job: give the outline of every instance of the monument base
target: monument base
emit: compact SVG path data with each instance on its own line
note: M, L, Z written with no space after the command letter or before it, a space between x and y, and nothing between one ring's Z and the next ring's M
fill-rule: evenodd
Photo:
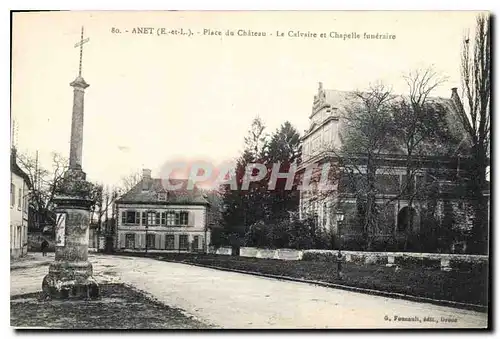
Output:
M49 272L44 278L42 283L43 299L98 299L100 296L100 292L98 283L92 276L92 264L89 262L57 262L50 264Z

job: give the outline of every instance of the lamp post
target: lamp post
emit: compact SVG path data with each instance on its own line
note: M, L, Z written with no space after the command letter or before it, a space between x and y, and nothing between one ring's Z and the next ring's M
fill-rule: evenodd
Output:
M341 224L344 219L344 214L341 212L337 212L336 216L338 233L339 235L339 243L337 257L336 259L337 263L337 275L339 279L342 279L342 260L341 245L342 241L341 230Z
M341 243L341 226L344 219L344 214L341 212L337 212L336 214L337 228L337 232L339 236L339 249L340 251Z
M146 212L145 235L145 252L147 255L148 251L148 231L149 215L150 211L148 211Z

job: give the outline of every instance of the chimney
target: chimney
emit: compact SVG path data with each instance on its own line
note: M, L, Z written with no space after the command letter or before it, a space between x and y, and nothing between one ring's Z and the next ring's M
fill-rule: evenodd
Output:
M458 87L454 87L450 90L452 90L452 98L454 95L458 95L457 88Z
M16 161L17 151L15 147L12 147L11 150L11 165L18 163Z
M149 169L143 169L142 172L142 190L144 191L149 190L150 183L151 179L151 170Z

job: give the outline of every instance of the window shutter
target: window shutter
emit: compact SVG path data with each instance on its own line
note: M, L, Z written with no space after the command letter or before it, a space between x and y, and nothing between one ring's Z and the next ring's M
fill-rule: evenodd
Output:
M188 226L194 226L194 213L192 212L186 212L188 216Z
M161 238L162 238L161 234L156 234L155 239L155 249L161 249Z
M126 246L126 235L124 233L120 233L119 235L120 241L120 248L125 248ZM122 212L122 216L123 214L125 212Z
M122 225L126 224L126 211L122 211L121 214L121 223Z
M135 237L135 241L136 239L135 246L136 248L140 249L146 247L142 244L144 244L143 237L146 235L142 234L137 234L136 232Z

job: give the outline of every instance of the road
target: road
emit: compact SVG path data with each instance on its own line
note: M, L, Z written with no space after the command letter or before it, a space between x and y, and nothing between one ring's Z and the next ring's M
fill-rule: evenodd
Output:
M100 283L111 282L124 282L144 291L158 300L168 305L179 308L198 319L221 328L393 328L483 328L487 326L487 314L483 313L397 299L369 295L313 285L253 276L175 263L163 262L152 259L104 255L90 255L90 260L94 266L94 275ZM53 260L53 254L45 258L32 253L33 260L17 263L17 269L11 270L11 295L40 291L43 277L48 271L47 260ZM423 321L427 319L433 318L434 321ZM452 322L443 322L447 318Z

